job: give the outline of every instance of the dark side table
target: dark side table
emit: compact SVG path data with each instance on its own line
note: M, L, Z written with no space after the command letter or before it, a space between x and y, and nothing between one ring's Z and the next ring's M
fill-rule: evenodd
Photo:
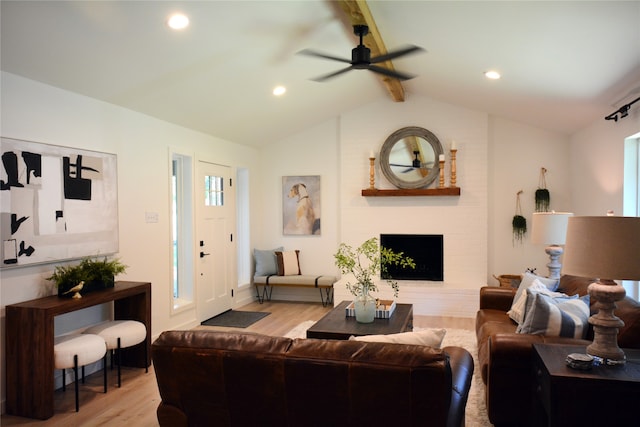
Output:
M534 344L533 359L534 391L536 398L534 402L535 425L550 426L618 426L637 425L639 418L638 405L640 401L640 350L632 349L624 349L627 359L627 364L618 367L598 366L586 371L569 368L565 362L567 355L573 353L586 353L586 347L557 344Z

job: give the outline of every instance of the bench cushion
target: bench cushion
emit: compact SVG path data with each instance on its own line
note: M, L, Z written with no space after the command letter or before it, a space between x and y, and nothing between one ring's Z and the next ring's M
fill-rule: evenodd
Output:
M259 285L267 285L265 284L280 286L299 286L322 287L331 287L338 279L334 276L329 276L323 275L319 276L311 275L300 275L282 276L273 275L269 276L254 276L254 284Z

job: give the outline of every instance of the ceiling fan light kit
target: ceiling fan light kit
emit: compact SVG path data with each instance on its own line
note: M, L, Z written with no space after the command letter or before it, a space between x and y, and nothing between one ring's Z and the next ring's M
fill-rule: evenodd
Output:
M311 80L322 82L355 69L360 70L368 70L385 76L403 81L416 77L414 75L383 67L374 64L382 63L406 55L423 51L424 49L417 46L411 45L371 58L371 51L363 42L363 37L369 33L369 29L367 25L353 25L354 32L359 38L359 45L352 49L351 60L307 49L297 52L300 54L322 58L350 64L349 66L340 70L314 78Z

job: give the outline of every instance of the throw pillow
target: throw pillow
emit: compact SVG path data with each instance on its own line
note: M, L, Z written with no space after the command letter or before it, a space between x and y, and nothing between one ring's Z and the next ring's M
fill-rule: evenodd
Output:
M276 251L281 251L285 248L279 247L272 250L262 250L254 249L255 269L255 276L264 276L273 275L277 274Z
M279 276L300 275L301 273L299 263L299 250L293 251L275 251L277 262L277 273Z
M401 344L406 344L421 345L436 348L440 348L443 340L446 333L446 329L427 329L421 331L409 332L385 335L379 335L353 336L349 338L351 340L369 342L398 343Z
M543 284L549 291L555 291L559 285L559 280L547 278L527 272L522 275L522 280L517 290L513 300L511 309L507 313L512 320L519 324L522 322L524 315L524 308L527 296L526 291L533 283L536 280Z
M527 294L523 293L522 297L517 299L517 301L515 297L511 308L508 312L509 317L517 323L520 324L524 318L525 311L527 298ZM549 290L539 279L535 279L532 283L526 290L526 292L530 292L528 291L544 293L551 296L556 297L565 296L567 295L558 292L554 292Z
M528 290L524 320L517 329L515 333L566 337L582 339L586 337L588 327L589 309L589 294L579 298L572 296L554 297L545 293Z

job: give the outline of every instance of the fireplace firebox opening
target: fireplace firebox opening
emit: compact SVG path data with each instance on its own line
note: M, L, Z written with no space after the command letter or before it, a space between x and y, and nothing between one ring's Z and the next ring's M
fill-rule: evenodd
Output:
M380 234L380 245L385 248L391 249L396 253L403 252L405 256L412 257L416 265L416 269L388 266L386 274L382 275L382 279L443 281L443 235L398 234Z

